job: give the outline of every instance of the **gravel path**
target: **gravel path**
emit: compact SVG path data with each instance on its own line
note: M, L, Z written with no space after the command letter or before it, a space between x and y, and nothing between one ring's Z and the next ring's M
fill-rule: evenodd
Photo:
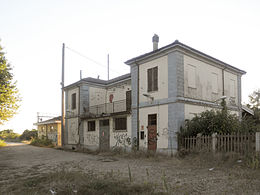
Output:
M79 167L87 171L91 170L97 173L106 173L111 171L120 172L122 177L128 177L129 171L128 166L130 167L132 176L134 182L153 182L161 185L165 182L177 194L260 194L260 170L254 170L246 168L235 161L228 164L223 164L212 161L206 163L198 157L188 157L183 159L163 157L152 157L148 158L142 157L137 158L129 157L123 157L104 154L100 155L96 155L46 148L36 147L24 144L15 144L9 143L7 147L0 148L0 195L8 188L13 185L18 180L27 178L44 173L53 171L59 167L64 167L67 169L76 169Z

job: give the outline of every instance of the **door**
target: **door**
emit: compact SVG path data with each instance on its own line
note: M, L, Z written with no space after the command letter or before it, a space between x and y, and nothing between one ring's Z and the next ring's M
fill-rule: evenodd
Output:
M157 114L152 114L148 115L148 128L147 126L148 132L148 138L147 136L148 142L148 150L156 151L157 147Z
M100 120L100 124L99 137L99 147L100 151L108 151L110 147L110 143L109 140L110 136L109 129L110 131L109 124L109 119L105 120Z

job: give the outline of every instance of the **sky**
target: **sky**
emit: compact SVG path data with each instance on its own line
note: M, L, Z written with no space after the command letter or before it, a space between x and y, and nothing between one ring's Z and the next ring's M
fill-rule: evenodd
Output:
M242 102L248 102L248 95L260 87L260 60L259 56L260 46L260 0L254 0L146 0L22 0L0 0L0 39L7 59L13 68L13 72L22 100L19 110L17 115L0 127L0 130L13 128L16 133L21 133L26 129L36 128L32 125L37 121L37 112L47 115L59 115L61 111L61 85L62 43L65 43L65 85L78 81L80 77L80 70L82 70L82 76L107 79L107 57L109 53L110 63L110 79L130 72L130 68L123 62L152 50L152 37L155 33L159 35L159 48L173 42L177 39L187 45L247 72L242 78ZM72 51L77 51L80 55Z

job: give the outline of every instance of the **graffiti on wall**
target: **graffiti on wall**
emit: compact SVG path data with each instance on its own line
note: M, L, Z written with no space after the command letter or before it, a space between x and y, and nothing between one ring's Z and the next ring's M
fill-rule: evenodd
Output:
M114 133L114 138L116 141L115 146L114 144L113 148L118 147L122 147L127 148L125 147L131 146L131 138L126 134L128 133Z

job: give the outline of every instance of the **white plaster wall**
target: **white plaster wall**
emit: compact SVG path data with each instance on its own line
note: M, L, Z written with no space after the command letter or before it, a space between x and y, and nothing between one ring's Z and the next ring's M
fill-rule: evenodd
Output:
M131 89L131 81L128 81L121 83L113 85L113 86L108 87L107 92L107 94L106 103L110 103L109 98L112 93L113 97L113 103L114 101L125 100L126 98L126 91L130 91Z
M99 120L93 120L96 122L95 125L95 131L88 131L88 121L94 121L92 120L84 120L84 145L89 146L94 146L99 147Z
M151 114L157 114L157 131L159 135L157 138L158 138L157 143L157 149L168 148L168 105L161 105L159 106L148 107L144 108L140 108L139 114L140 120L140 128L139 126L140 131L144 131L145 138L142 141L140 138L139 144L141 148L147 148L148 146L148 133L147 129L148 123L148 115Z
M119 147L131 147L131 143L127 143L129 142L126 140L130 139L131 141L131 115L127 115L127 130L125 131L115 131L114 128L114 119L112 118L110 118L110 148L112 148L116 146Z
M67 91L68 95L68 108L66 110L66 115L69 116L76 116L78 115L78 111L79 107L78 109L79 93L79 88L77 87L72 89L71 89ZM72 94L75 93L76 93L76 109L71 109L72 107Z
M89 102L89 106L100 105L100 104L104 104L106 99L106 90L105 88L97 87L89 87L89 95L90 93Z
M145 102L149 100L150 99L142 95L145 94L150 94L155 100L157 99L161 99L168 98L168 57L166 56L164 56L148 62L140 65L139 70L139 76L140 82L139 89L140 87L139 96L139 101L141 102ZM147 70L157 66L158 66L158 91L152 92L148 92L147 87L148 82L147 81Z
M227 97L227 104L230 99L231 98L235 98L234 101L235 99L235 103L237 106L238 100L237 82L238 76L226 71L225 70L224 75L225 94ZM234 90L235 96L233 97L231 97L231 80L235 81L234 82Z
M78 126L78 118L69 118L71 119L67 119L68 125L68 144L77 144L79 141Z
M186 97L211 101L215 101L217 99L222 96L222 71L221 69L214 66L185 55L184 56L184 96ZM193 66L196 67L195 84L195 88L190 87L188 86L188 82L189 78L188 77L189 73L188 72L189 66ZM217 85L218 85L217 89L217 93L214 93L212 89L212 74L217 74L218 80Z

